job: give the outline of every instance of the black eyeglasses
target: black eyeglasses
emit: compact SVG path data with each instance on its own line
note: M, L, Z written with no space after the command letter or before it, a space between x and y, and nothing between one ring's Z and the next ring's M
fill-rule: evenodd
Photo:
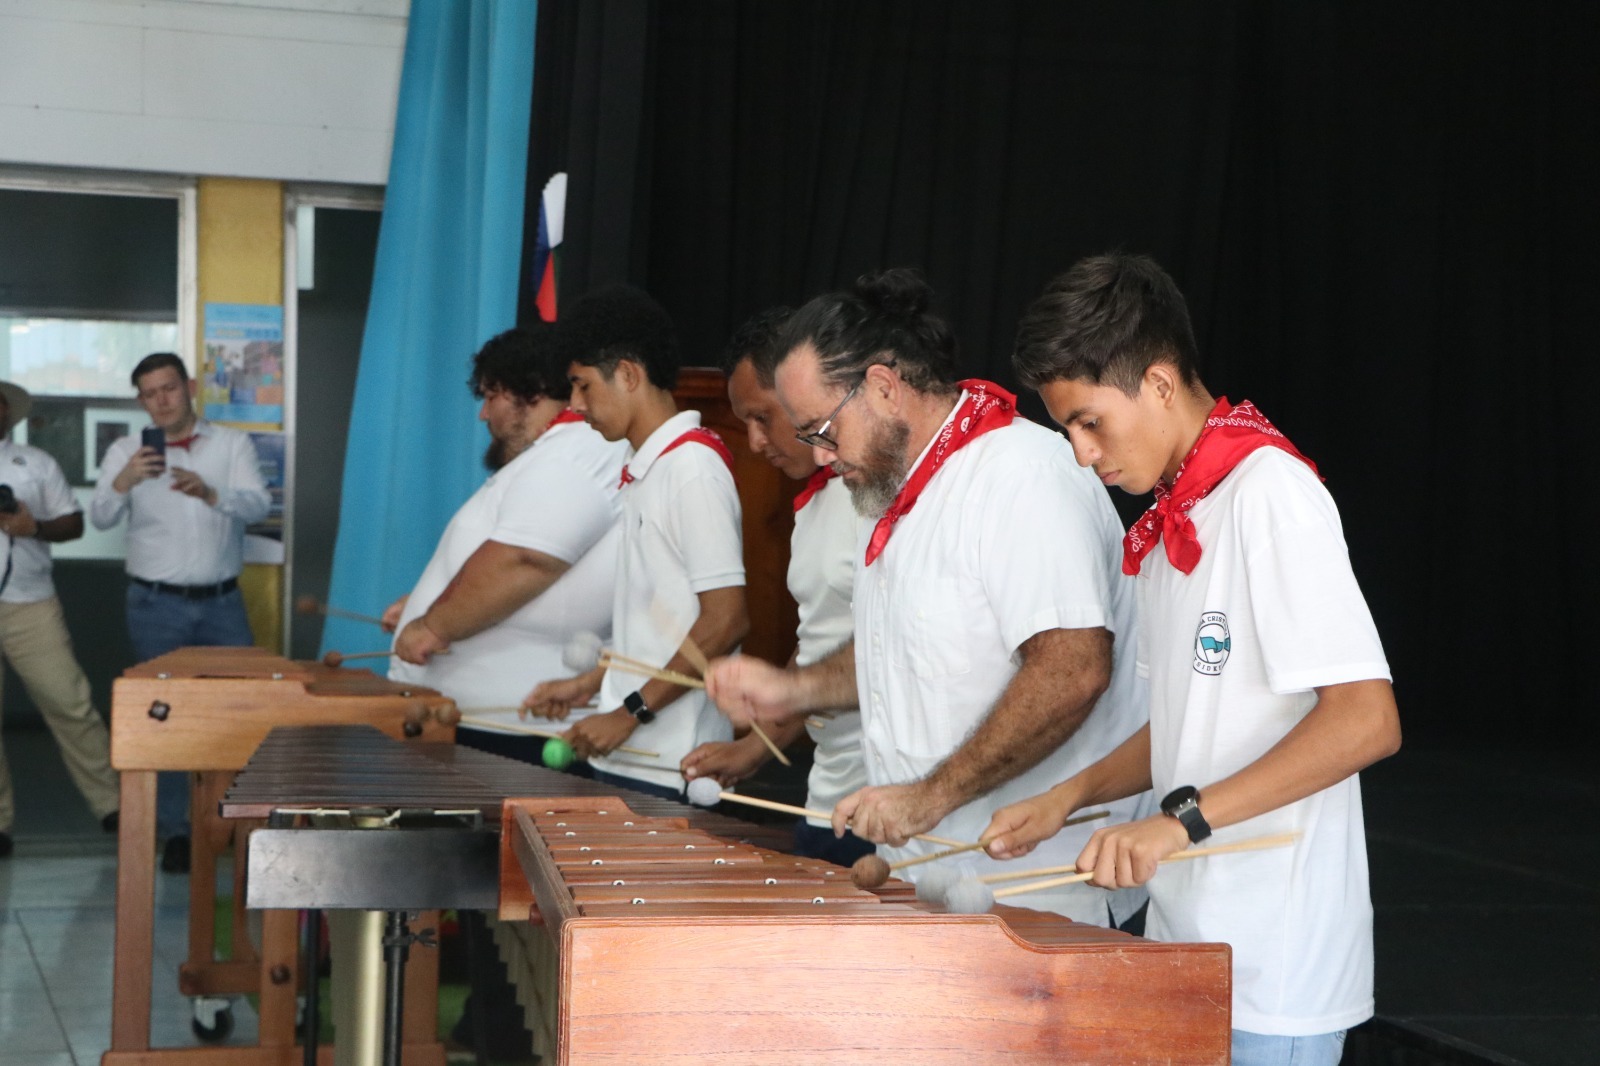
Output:
M851 388L817 429L809 432L796 434L796 440L809 447L820 448L830 451L837 451L837 441L832 435L833 423L846 405L859 391L866 378L865 370L857 383ZM891 360L886 363L872 365L880 365L890 369L895 367L897 361Z

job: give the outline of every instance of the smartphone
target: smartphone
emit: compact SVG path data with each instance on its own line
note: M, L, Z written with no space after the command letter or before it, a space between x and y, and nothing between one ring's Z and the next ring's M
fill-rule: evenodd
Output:
M158 426L149 426L142 429L141 434L141 443L143 447L152 448L161 458L165 466L166 435L164 430Z

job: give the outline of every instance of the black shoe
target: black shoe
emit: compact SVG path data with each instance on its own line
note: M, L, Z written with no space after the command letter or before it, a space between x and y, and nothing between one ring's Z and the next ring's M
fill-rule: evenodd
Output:
M119 811L112 811L102 818L100 823L104 833L113 834L119 831L120 824Z
M190 872L191 846L190 838L186 835L178 835L168 839L164 846L160 863L161 871L168 873L186 873Z
M5 832L0 832L0 859L8 858L12 854L14 847L13 840L10 834Z

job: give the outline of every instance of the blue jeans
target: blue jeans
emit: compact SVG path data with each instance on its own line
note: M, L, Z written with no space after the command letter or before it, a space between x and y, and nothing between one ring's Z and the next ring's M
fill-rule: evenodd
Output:
M126 615L129 635L137 660L141 663L184 646L248 646L254 643L239 589L212 598L195 600L157 591L130 581L126 598ZM163 838L190 833L188 777L184 773L166 772L158 774L157 797L157 831Z
M1232 1066L1338 1066L1342 1056L1346 1031L1323 1034L1297 1037L1257 1034L1236 1029L1232 1031Z

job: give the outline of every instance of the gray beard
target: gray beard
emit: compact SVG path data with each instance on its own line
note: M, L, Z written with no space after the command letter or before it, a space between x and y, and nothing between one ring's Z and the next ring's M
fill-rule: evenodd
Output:
M865 460L855 467L861 480L853 484L847 482L854 508L861 517L876 519L882 517L897 495L908 473L908 458L906 448L910 433L908 424L901 421L888 423L876 428Z

